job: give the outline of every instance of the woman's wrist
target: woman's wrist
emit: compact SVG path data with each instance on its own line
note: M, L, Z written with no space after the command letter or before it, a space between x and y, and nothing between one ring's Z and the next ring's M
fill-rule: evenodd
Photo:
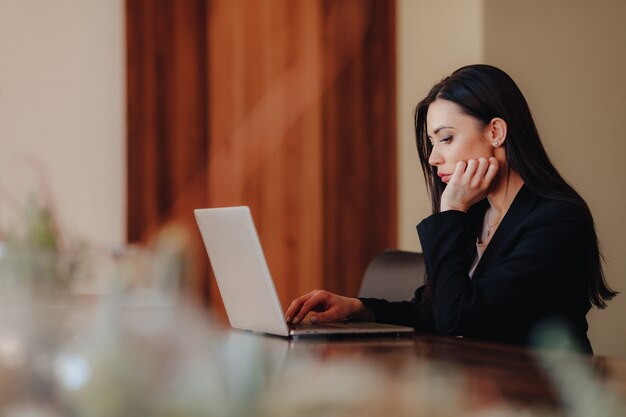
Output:
M445 211L454 210L460 211L466 213L468 209L467 205L460 203L452 201L447 200L443 200L441 201L440 210L441 212Z
M373 314L364 304L361 300L357 298L353 298L353 305L352 310L353 312L350 316L351 319L362 321L374 321L375 318Z

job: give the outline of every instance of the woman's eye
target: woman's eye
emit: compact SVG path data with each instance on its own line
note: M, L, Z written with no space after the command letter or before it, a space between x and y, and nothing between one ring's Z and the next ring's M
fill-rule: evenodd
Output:
M446 137L441 139L440 142L447 143L451 142L452 140L452 136L448 137Z

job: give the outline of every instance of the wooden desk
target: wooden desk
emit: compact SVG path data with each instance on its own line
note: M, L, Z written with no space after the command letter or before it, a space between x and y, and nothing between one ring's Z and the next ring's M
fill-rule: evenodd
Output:
M37 415L107 416L112 415L175 415L196 416L215 415L273 417L341 416L378 417L510 416L530 417L563 415L615 417L626 417L626 360L575 355L556 357L563 365L557 373L545 363L554 356L523 348L424 334L395 337L320 338L293 340L226 329L218 323L207 321L204 315L149 297L121 301L113 298L96 309L93 299L69 309L62 298L47 307L9 308L5 303L0 319L0 415L26 415L23 409L54 410ZM571 406L591 405L595 413L571 412ZM613 408L604 413L605 403Z
M467 410L481 410L492 407L540 410L546 414L523 414L528 415L549 415L566 407L563 402L565 397L577 394L565 393L555 385L555 379L546 366L539 351L519 347L481 342L458 338L421 334L397 338L393 337L285 340L281 338L255 335L241 336L255 338L272 352L285 354L285 363L298 362L303 357L309 358L311 370L302 373L298 381L291 381L307 391L307 378L315 379L315 367L327 365L331 367L343 361L355 364L365 370L374 369L381 375L379 380L388 385L399 379L407 379L407 371L421 374L421 382L412 385L415 392L431 389L431 379L439 379L443 374L443 389L447 390L445 378L455 381L462 380L460 388ZM626 396L626 361L615 359L570 354L567 359L567 373L575 369L571 364L575 362L594 375L605 394L617 398L618 403L624 404ZM283 386L281 390L299 392L294 386ZM449 398L457 398L459 393L451 394ZM295 395L286 391L285 396ZM586 385L591 388L592 381Z

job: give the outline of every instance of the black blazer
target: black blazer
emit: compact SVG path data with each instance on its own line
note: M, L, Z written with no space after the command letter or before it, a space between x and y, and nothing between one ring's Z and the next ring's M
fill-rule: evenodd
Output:
M588 297L588 283L591 278L592 261L590 256L593 231L590 216L585 208L572 203L543 198L523 186L516 196L480 260L471 279L468 273L476 256L476 242L488 204L487 200L477 203L468 212L448 211L432 215L421 222L417 227L424 254L428 284L416 290L412 301L396 302L374 299L361 299L379 322L411 325L420 330L514 344L529 344L533 328L548 320L557 319L566 323L584 351L591 353L592 349L586 333L588 328L586 315L591 306Z

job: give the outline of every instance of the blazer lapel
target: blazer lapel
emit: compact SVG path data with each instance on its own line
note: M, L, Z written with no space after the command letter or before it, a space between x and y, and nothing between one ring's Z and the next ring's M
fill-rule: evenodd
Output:
M480 279L481 272L486 266L490 264L495 253L497 253L503 242L508 238L513 227L518 222L520 217L527 215L533 208L538 198L536 194L529 190L526 185L523 185L518 192L505 215L486 248L473 274L473 279ZM484 213L487 207L485 207L480 216L476 216L479 220L473 219L473 223L479 227L478 232L482 226ZM476 223L478 220L480 223Z

